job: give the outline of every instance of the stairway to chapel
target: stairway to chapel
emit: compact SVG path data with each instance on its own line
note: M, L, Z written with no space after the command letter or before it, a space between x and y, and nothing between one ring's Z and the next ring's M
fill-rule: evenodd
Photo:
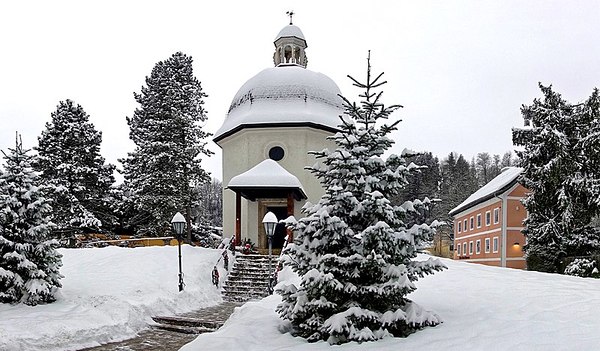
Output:
M268 289L269 285L269 260L268 256L262 255L237 255L231 271L229 273L226 281L223 285L222 293L224 301L239 302L244 302L253 299L260 299L269 295ZM277 260L273 257L272 262L272 273L276 268Z

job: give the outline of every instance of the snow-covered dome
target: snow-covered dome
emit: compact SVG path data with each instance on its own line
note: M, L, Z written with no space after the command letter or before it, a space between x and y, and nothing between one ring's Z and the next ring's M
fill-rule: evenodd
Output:
M335 131L340 123L339 117L342 113L342 99L338 96L340 90L333 80L323 74L312 71L297 65L281 65L277 67L265 69L246 82L239 90L233 99L227 116L222 126L215 134L214 138L216 142L244 128L268 127L277 126L310 126L321 129Z
M275 42L279 39L285 37L295 37L300 39L305 40L305 38L302 32L298 26L291 24L290 25L286 25L279 33L275 38Z

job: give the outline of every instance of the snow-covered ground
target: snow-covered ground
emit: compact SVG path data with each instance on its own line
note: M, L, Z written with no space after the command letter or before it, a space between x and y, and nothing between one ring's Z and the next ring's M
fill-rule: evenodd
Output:
M390 338L377 342L329 347L326 343L309 344L286 333L286 323L280 320L274 310L280 299L274 296L238 307L228 322L218 332L201 335L182 350L438 350L598 350L600 340L600 280L563 276L490 267L448 260L442 260L450 269L422 279L417 284L419 289L410 297L421 305L438 313L445 321L440 326L424 329L404 339ZM63 249L63 286L55 303L33 307L21 305L0 305L0 350L61 350L78 348L130 337L149 323L151 315L183 312L218 303L221 299L219 292L210 282L210 272L221 251L183 246L183 268L187 285L183 294L177 291L177 247L78 249ZM292 273L284 271L280 279L296 279Z
M287 350L291 351L310 350L479 350L528 350L600 350L600 280L556 275L490 267L468 263L442 260L450 269L422 279L417 284L419 289L411 295L412 299L423 306L436 312L444 319L444 323L436 327L424 329L406 338L388 338L381 341L359 344L353 343L332 347L323 342L310 344L285 332L287 324L279 320L274 308L280 301L280 296L272 296L261 301L248 303L237 309L224 326L215 333L201 335L194 341L184 347L181 351L204 350Z
M178 260L177 247L120 248L116 247L85 249L60 249L63 256L63 266L60 271L65 277L62 281L63 287L59 292L56 302L47 305L29 306L0 304L0 350L71 350L132 337L151 322L150 316L184 312L219 303L221 299L220 290L211 285L211 270L223 251L191 247L183 244L182 255L185 289L182 293L178 293Z

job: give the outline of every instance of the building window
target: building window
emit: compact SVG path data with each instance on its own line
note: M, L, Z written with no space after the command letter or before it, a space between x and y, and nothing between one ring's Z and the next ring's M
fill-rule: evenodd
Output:
M494 237L493 240L493 252L496 253L498 252L498 237Z
M469 254L472 255L473 253L473 241L470 241L469 244Z
M485 253L490 253L490 238L485 238Z
M482 218L481 214L477 214L477 228L481 228L482 224Z
M285 153L282 147L278 146L273 146L269 151L269 158L276 161L280 161L284 157Z
M467 244L465 241L463 244L463 255L465 255L466 257L467 253Z
M474 228L474 217L470 217L470 230L473 230Z
M461 254L461 245L459 245L461 244L457 245L457 255L460 256Z
M486 226L490 226L491 224L491 212L489 211L488 210L485 214L485 222Z
M476 254L480 254L481 252L481 240L477 240L476 243Z
M462 222L460 221L458 221L458 233L461 233L462 231Z
M494 211L494 224L498 224L499 222L499 208L495 208Z
M463 226L465 233L467 230L467 220L466 218L463 222Z

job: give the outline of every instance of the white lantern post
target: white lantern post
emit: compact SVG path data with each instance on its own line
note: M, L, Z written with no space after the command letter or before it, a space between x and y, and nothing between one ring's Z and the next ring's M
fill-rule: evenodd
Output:
M274 213L269 211L265 215L262 222L264 226L265 232L267 236L268 240L269 250L268 248L269 264L269 294L273 293L272 280L273 276L272 269L272 241L275 229L278 222L277 218Z

